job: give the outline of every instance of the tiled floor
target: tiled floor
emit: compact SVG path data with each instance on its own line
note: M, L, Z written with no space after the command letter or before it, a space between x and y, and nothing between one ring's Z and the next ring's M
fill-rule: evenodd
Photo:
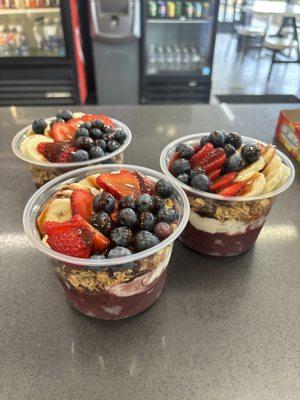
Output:
M213 74L212 96L220 94L292 94L300 97L300 64L275 64L272 73L269 83L266 82L270 64L270 55L264 55L259 61L257 58L257 51L253 52L246 56L243 62L238 59L236 51L236 45L230 34L218 34L216 41Z

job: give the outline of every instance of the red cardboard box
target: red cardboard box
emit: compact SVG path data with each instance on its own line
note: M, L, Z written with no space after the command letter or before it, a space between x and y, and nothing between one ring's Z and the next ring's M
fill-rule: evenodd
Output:
M300 110L295 109L293 110L282 110L279 115L277 123L276 132L276 136L279 141L298 162L300 162Z

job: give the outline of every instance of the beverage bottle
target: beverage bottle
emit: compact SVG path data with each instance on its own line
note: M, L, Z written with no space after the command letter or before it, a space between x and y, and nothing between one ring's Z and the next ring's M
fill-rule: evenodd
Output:
M174 1L169 1L171 0L167 1L167 16L170 18L174 18L176 15L176 6Z
M36 45L36 48L40 51L44 50L43 49L43 40L42 23L43 17L42 17L35 19L33 26L33 33Z
M65 56L64 41L63 31L60 18L56 17L58 18L54 18L53 23L54 21L55 26L54 43L54 52L55 52L60 56Z
M194 18L201 18L202 14L202 6L201 2L195 2L194 7Z
M210 5L209 1L204 1L202 4L202 16L204 17L208 17L209 15L210 9Z
M165 18L166 16L166 2L162 0L158 0L160 1L157 1L157 16L160 18Z
M193 9L194 11L193 3L189 1L186 1L184 4L184 14L187 19L192 19L193 17Z
M157 5L156 1L150 0L149 0L148 5L148 16L151 18L155 18L157 15Z
M182 2L180 1L176 1L175 4L175 14L176 18L178 18L182 17Z

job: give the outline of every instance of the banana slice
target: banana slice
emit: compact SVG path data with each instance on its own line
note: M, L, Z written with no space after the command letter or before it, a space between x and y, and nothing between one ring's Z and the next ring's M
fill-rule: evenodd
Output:
M50 246L47 241L48 237L48 235L45 235L42 240L42 242L44 245L45 246L49 248L50 248Z
M274 170L269 173L266 177L266 185L264 189L264 193L267 193L273 191L279 184L282 178L283 172L281 168L281 167L279 168Z
M87 178L82 180L77 183L83 186L83 187L90 188L94 188L94 186L92 182L89 178L89 177Z
M263 157L259 157L259 159L255 162L251 164L240 172L235 179L235 181L242 181L246 180L250 178L257 172L258 172L264 168L265 164Z
M272 144L269 144L266 148L264 152L263 151L262 156L264 160L267 166L273 157L275 153L275 149Z
M74 113L73 114L73 118L79 118L83 116L84 115L86 114L82 112L76 112Z
M266 181L265 177L263 173L256 172L254 176L249 181L239 195L247 197L262 194L266 185Z
M96 188L99 188L98 184L96 182L97 177L101 174L93 174L95 175L91 175L86 179L89 180L92 186Z
M72 217L71 206L69 198L55 198L52 200L50 200L38 218L37 223L40 233L44 235L44 230L43 228L46 221L60 222L69 221Z
M37 149L38 144L44 142L50 142L48 143L55 141L51 138L43 136L45 135L34 134L25 138L21 144L20 149L23 155L30 160L35 161L39 161L48 162L48 161Z
M286 166L286 165L282 163L281 166L282 176L280 181L276 187L276 189L282 186L287 180L290 174L290 168Z
M282 164L280 156L275 153L270 161L266 166L263 171L264 175L266 176L272 171L276 169L281 168L281 164Z

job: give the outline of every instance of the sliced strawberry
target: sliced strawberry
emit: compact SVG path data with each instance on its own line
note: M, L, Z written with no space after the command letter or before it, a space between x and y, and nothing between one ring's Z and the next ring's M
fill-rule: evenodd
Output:
M118 221L118 211L116 208L110 215L110 217L114 224L116 224Z
M46 142L42 142L38 144L37 149L40 153L44 155L44 156L48 161L53 162L67 162L71 161L71 153L77 150L77 147L76 147L69 143L59 142L51 142L53 143Z
M111 119L107 116L103 114L98 114L100 115L94 114L86 114L81 117L82 120L86 122L91 122L95 120L100 120L106 125L110 125L108 126L114 127L115 125Z
M203 163L202 167L203 167L206 173L208 173L220 168L223 166L226 160L226 155L225 151L221 148L217 148L212 151L206 159L205 163Z
M120 172L114 173L104 173L98 176L96 180L98 186L102 188L113 195L118 199L125 196L133 196L134 198L138 197L141 193L139 182L135 175L131 172L127 170L121 170Z
M179 152L175 152L175 154L174 152L169 162L168 168L171 173L172 169L172 168L175 161L181 157L180 153Z
M50 134L53 139L57 142L70 142L74 140L77 127L74 125L66 123L57 123L55 124L54 124L50 131Z
M43 226L44 231L46 235L51 236L55 234L59 234L64 233L73 228L76 227L77 224L78 223L71 220L71 221L60 222L50 221L46 221Z
M92 208L93 198L92 194L88 191L81 189L77 189L72 192L71 197L71 199L70 197L72 216L73 215L79 214L84 220L88 221L90 218L92 214Z
M109 247L110 243L109 239L93 227L78 214L74 216L73 217L71 221L78 223L78 225L83 227L88 230L91 230L94 234L93 246L93 250L96 252L102 253L103 252Z
M136 171L135 170L134 174L138 180L142 195L143 194L150 194L150 195L154 194L155 182L149 178Z
M228 186L224 188L220 191L218 193L219 195L228 196L236 196L241 190L244 187L245 183L245 182L240 181L238 182L234 182L232 183Z
M204 160L205 160L207 156L211 153L214 148L213 144L209 143L207 143L195 154L191 157L190 162L191 166L194 168L202 165L203 161Z
M214 182L211 184L210 189L213 192L219 191L220 190L231 184L237 175L237 172L230 172L222 176Z
M209 177L211 181L213 181L218 178L220 174L222 169L220 168L218 169L217 169L209 173L208 172L208 177Z

